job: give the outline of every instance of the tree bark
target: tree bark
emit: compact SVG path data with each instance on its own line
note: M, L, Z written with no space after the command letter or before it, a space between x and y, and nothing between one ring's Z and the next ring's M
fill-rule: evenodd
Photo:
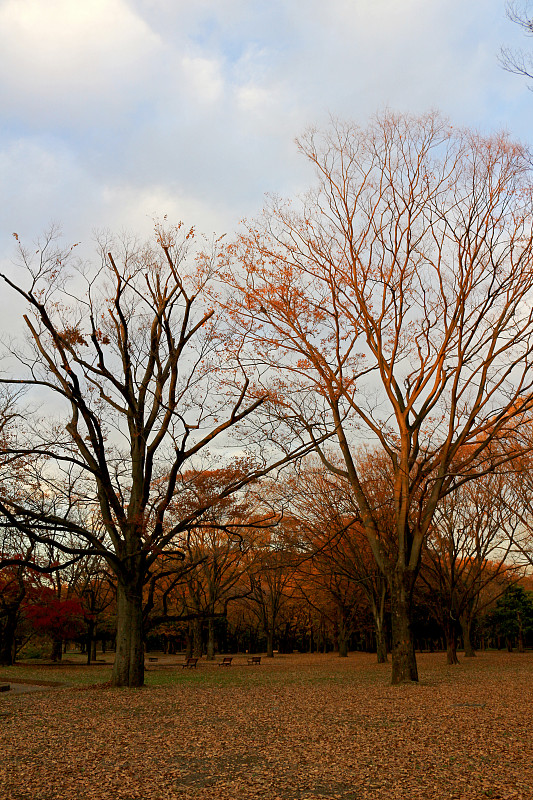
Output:
M92 647L92 643L94 634L94 625L93 621L88 623L87 636L86 646L87 652L87 662L86 660L87 665L90 665L93 659Z
M51 656L51 660L54 662L58 662L62 661L63 647L63 639L54 639L52 643Z
M192 654L194 657L201 658L203 650L202 641L202 620L199 618L195 618L192 623L193 635L193 650Z
M10 666L14 664L15 644L15 638L17 623L18 608L16 613L11 613L8 612L0 622L0 665L5 666Z
M418 674L415 654L414 641L411 625L411 602L413 585L415 576L408 570L396 568L390 581L391 597L392 643L392 685L418 681Z
M192 657L193 653L193 626L192 622L189 622L187 627L186 638L186 645L185 656L187 659Z
M384 618L386 586L384 585L382 589L379 605L374 598L371 604L375 630L377 659L377 663L385 663L388 661L387 652L387 642L385 624Z
M346 627L346 623L345 619L344 614L341 609L339 612L338 620L337 635L338 655L341 657L348 657L348 633Z
M273 658L274 654L274 635L273 630L269 629L267 632L267 658Z
M476 653L472 643L471 634L472 624L473 620L469 617L465 616L461 618L461 626L463 635L464 649L464 653L465 657L475 657Z
M517 615L518 627L518 632L517 636L518 642L518 653L525 653L525 647L523 626L522 617L519 611Z
M208 635L206 657L208 661L214 660L215 656L215 629L214 620L211 616L208 620Z
M131 585L126 585L119 579L117 583L117 626L116 651L112 674L112 685L119 687L139 687L144 685L144 659L142 605L142 586L140 581Z
M447 649L447 665L453 665L460 664L457 655L457 627L455 621L449 616L448 616L444 626Z
M377 659L377 663L386 663L388 660L387 649L386 632L382 623L378 629L377 623L375 628L376 637Z

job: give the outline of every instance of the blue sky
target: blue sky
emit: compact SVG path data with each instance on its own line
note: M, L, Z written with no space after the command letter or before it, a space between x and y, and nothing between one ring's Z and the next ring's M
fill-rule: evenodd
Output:
M90 248L93 228L127 229L148 236L155 215L191 224L208 233L232 233L243 216L252 216L260 210L265 192L295 194L312 182L312 173L295 148L293 139L311 124L325 125L330 114L362 122L383 107L416 113L438 108L450 117L453 125L469 125L488 133L503 128L525 142L531 135L533 97L524 79L502 71L497 61L500 45L533 47L507 19L503 0L264 0L0 0L0 187L0 260L6 264L14 255L13 230L30 242L54 220L62 225L66 241L81 241Z

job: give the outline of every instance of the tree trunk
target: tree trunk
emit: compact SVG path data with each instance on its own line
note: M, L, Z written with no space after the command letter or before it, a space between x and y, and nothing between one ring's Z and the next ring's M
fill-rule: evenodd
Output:
M186 638L186 645L185 656L187 659L192 657L193 653L193 625L190 621L187 627Z
M90 665L92 660L92 642L94 634L94 623L88 623L86 644L87 654L87 662L86 660L87 665Z
M453 665L460 664L457 655L457 627L455 621L449 616L448 616L444 626L447 649L447 665Z
M144 685L144 658L143 635L142 606L142 586L138 585L128 586L123 584L119 578L117 582L117 626L116 651L112 674L112 685L119 687L139 687Z
M517 637L518 641L518 653L525 653L524 633L523 628L522 617L519 611L517 615L518 627L518 633Z
M337 643L338 655L341 657L348 657L348 634L346 626L345 617L343 612L339 611L337 631Z
M54 662L58 662L62 661L63 647L63 639L54 639L52 643L51 656L51 660Z
M199 618L195 618L192 623L193 633L193 650L192 655L197 658L201 658L203 650L202 643L202 620Z
M11 613L8 611L3 620L0 620L0 665L5 666L10 666L14 664L15 644L15 638L17 623L17 612Z
M415 576L406 570L396 569L393 574L390 582L391 598L392 642L392 685L418 681L418 676L411 622L411 604L412 590Z
M387 650L387 643L386 634L383 625L379 630L377 626L375 631L376 635L377 661L379 663L385 663L388 661Z
M464 647L464 653L465 657L475 657L476 655L472 642L471 636L472 622L473 622L472 618L465 616L461 617L461 626L463 635Z
M272 629L267 630L267 658L273 658L274 654L274 634Z
M388 661L387 652L387 641L385 625L385 608L386 586L384 585L382 589L379 605L373 597L371 606L374 623L376 641L377 663L385 663Z
M210 661L214 660L215 656L215 626L213 618L208 618L208 636L206 656L207 660Z

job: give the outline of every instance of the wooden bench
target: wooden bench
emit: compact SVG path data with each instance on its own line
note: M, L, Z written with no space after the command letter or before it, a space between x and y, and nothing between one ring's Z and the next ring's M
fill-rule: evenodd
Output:
M196 668L198 658L191 658L193 657L185 659L187 660L182 664L182 668Z
M248 657L247 663L248 661L248 665L260 665L261 663L261 656L253 656L249 658Z
M10 684L8 683L1 683L0 686L0 692L6 692L10 690Z
M228 666L227 667L231 666L232 661L232 657L223 657L223 660L217 665L220 667Z

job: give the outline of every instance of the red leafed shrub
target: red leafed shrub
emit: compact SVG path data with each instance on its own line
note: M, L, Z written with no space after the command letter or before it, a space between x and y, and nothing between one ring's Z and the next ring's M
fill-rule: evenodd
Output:
M25 604L24 613L27 620L37 632L49 635L55 639L71 639L76 637L84 631L84 616L82 606L77 599L58 600L51 588L39 588Z

